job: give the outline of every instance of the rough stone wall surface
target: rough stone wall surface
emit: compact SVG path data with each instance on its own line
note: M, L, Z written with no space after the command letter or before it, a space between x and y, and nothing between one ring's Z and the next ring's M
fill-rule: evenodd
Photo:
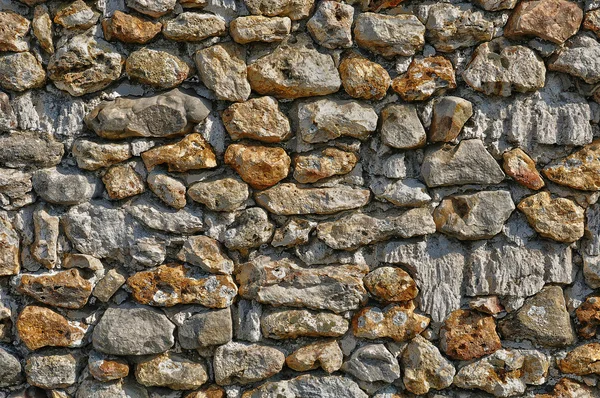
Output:
M0 398L334 398L485 397L600 398L600 203L600 13L600 0L520 0L0 0Z

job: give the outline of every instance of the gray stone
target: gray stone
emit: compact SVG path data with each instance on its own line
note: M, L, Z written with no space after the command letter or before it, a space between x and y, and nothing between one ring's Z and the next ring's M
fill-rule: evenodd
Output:
M206 382L209 378L206 366L201 362L192 361L180 355L169 352L164 354L141 361L136 364L135 376L138 382L145 386L167 387L174 390L188 390L198 388Z
M222 345L227 343L232 340L233 329L232 324L232 318L230 308L199 312L185 318L178 326L178 339L182 348L187 349L196 349L204 347Z
M0 132L9 131L15 129L17 126L17 120L14 112L10 103L9 96L5 93L0 91Z
M375 382L382 381L390 384L400 377L400 367L396 358L387 350L383 344L371 344L362 347L353 352L352 356L343 364L341 370L361 380L368 382Z
M425 40L425 27L416 16L403 14L397 15L387 15L367 12L359 14L356 20L354 30L354 35L358 46L362 47L377 54L387 57L393 57L398 55L405 56L412 56L423 47Z
M152 17L159 17L168 13L174 8L176 4L176 0L127 0L126 3L128 7L132 8L140 13L148 15Z
M202 216L202 211L196 208L188 207L178 210L167 207L156 201L146 198L141 198L133 201L126 207L126 211L136 219L150 228L157 230L174 233L185 234L189 234L198 232L204 230L204 224Z
M251 91L250 83L248 81L246 62L246 52L245 48L235 43L224 43L199 50L195 56L195 61L201 80L207 87L215 92L217 99L231 101L242 102L247 100Z
M213 363L216 383L220 385L239 384L244 385L265 379L280 372L285 362L285 355L279 350L275 348L255 344L249 345L232 342L218 347L215 354Z
M54 16L54 22L68 29L88 29L97 23L99 15L100 14L91 8L82 0L75 0L75 1L65 6L60 6Z
M273 223L269 220L267 212L262 209L257 207L253 207L237 213L233 223L229 225L223 237L222 242L228 249L237 250L244 250L257 247L268 242L272 236L274 228Z
M35 169L55 166L60 162L64 153L64 146L53 138L47 134L29 131L15 131L5 135L0 136L0 165L11 168L28 169Z
M144 355L161 353L172 347L174 343L174 338L173 334L175 327L161 311L150 307L133 304L124 304L118 307L109 307L93 330L93 345L95 349L106 354L119 355Z
M314 0L244 0L245 5L251 13L255 15L276 16L287 16L294 20L300 20L308 17L313 8Z
M307 29L321 46L329 49L342 48L346 48L352 46L352 34L351 30L354 13L354 8L347 4L327 0L320 2L317 9L307 24Z
M226 177L218 180L198 182L190 186L188 190L188 195L195 201L203 204L211 210L218 211L233 211L239 209L248 200L249 194L249 188L247 184L239 179Z
M206 13L184 12L169 20L164 23L162 30L163 35L168 39L176 41L190 42L201 41L213 36L221 36L227 33L226 21L220 16Z
M244 16L234 19L230 24L230 34L235 42L245 44L253 42L275 42L283 40L289 35L291 28L291 20L287 17L268 17L253 15L255 16Z
M31 255L39 262L46 267L50 269L54 268L58 260L58 256L57 252L59 235L59 217L51 214L48 211L43 205L38 205L33 213L34 234L35 234L34 240L30 248Z
M460 133L464 125L473 114L473 108L471 102L459 97L446 96L442 98L434 104L432 119L429 134L429 138L431 142L447 142L455 139Z
M315 394L320 398L335 398L339 397L350 398L368 398L367 394L361 390L359 386L349 378L337 376L318 376L307 374L288 380L282 381L268 382L257 388L246 393L244 398L267 398L275 396L285 390L285 398L301 398L310 396Z
M91 199L97 187L97 181L93 176L80 173L78 170L50 168L36 171L33 175L32 181L34 189L39 196L46 201L51 203L65 205L74 205L87 202Z
M123 275L116 270L112 269L105 274L103 278L99 280L95 286L92 295L102 302L108 302L112 297L121 287L125 283L126 279Z
M1 347L0 348L0 387L7 387L19 384L23 379L21 371L22 370L21 365L17 357L11 354Z
M261 329L263 334L266 338L277 339L294 339L300 337L339 337L345 334L349 327L348 321L343 316L326 312L319 312L303 309L287 310L289 309L273 309L263 312L261 318Z
M0 234L3 243L0 247L0 276L18 275L20 269L20 259L19 254L20 238L17 232L13 226L6 212L0 212Z
M568 41L564 47L552 58L548 66L550 70L567 73L583 80L589 84L594 84L600 82L600 65L598 60L600 56L600 43L596 40L590 37L584 36L576 36Z
M93 379L86 379L79 387L75 396L77 398L149 398L147 390L135 382L128 379L124 379L108 382L100 382Z
M13 210L25 206L34 202L35 198L32 190L33 188L31 178L32 178L32 174L28 172L24 172L16 169L0 168L0 207L6 210Z
M385 200L397 206L418 207L431 201L431 197L427 192L427 187L417 179L412 179L394 180L383 177L377 177L372 180L370 186L371 191L374 193L375 197L381 200Z
M34 55L29 52L19 52L17 53L3 53L0 57L0 87L5 89L19 92L34 88L42 87L46 80L46 74L43 67Z
M381 113L382 122L380 131L382 142L387 145L395 148L404 149L411 149L424 146L426 142L426 134L417 113L416 108L412 105L400 105L392 104L383 109Z
M456 371L453 365L446 359L441 354L437 347L418 334L408 345L402 354L401 361L404 370L403 381L406 388L411 392L418 395L426 394L431 389L441 390L451 385Z
M429 150L426 154L422 165L421 172L426 184L430 187L453 185L476 184L499 184L504 178L504 173L497 162L485 148L482 141L478 140L462 140L458 146L451 146L447 145Z
M234 263L223 250L219 242L207 236L192 236L185 241L182 248L176 257L180 260L199 267L205 271L213 273L226 274L231 274L234 269Z
M518 0L470 0L474 3L479 6L488 11L496 11L509 9L513 9L517 4Z
M68 387L76 383L78 367L77 360L74 355L69 353L61 354L34 354L28 358L25 368L28 383L35 386L46 389L55 389Z
M236 339L252 342L257 342L262 339L261 326L262 305L257 302L242 299L238 301L237 305L234 309L234 327Z
M167 205L176 209L181 209L185 207L186 203L186 187L182 182L164 173L152 172L148 176L147 180L148 186L156 196L160 198Z
M310 235L317 225L316 222L298 218L290 218L285 225L275 231L271 244L274 247L289 247L307 243L310 239Z

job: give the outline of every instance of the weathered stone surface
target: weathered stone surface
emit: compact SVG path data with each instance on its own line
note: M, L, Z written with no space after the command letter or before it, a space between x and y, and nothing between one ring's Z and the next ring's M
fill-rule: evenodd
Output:
M140 197L139 199L129 202L125 209L128 213L140 222L152 229L178 234L191 234L196 233L204 229L204 224L201 211L191 206L180 210L175 210L165 206L161 203L146 197Z
M59 234L59 217L50 214L44 206L38 205L34 211L32 216L33 220L35 238L30 248L30 252L34 259L49 269L54 268L58 260L57 250Z
M422 49L425 41L425 27L416 16L403 14L397 15L388 15L368 12L359 14L355 21L354 34L358 46L362 47L385 57L404 56L411 56Z
M411 105L403 105L393 104L384 108L381 112L381 125L380 134L382 142L387 145L395 148L404 149L413 149L419 147L424 146L426 142L426 134L419 118L415 107Z
M23 377L21 372L22 370L21 365L17 357L8 352L4 349L0 347L0 387L7 387L18 384L22 381Z
M174 345L174 338L173 334L175 327L162 312L149 307L132 304L125 304L118 307L109 307L93 330L93 345L95 349L106 354L119 355L143 355L163 353Z
M32 190L33 188L31 179L32 174L28 172L23 172L19 170L4 168L0 168L0 207L5 210L11 210L25 206L31 203L35 200Z
M244 48L234 43L224 43L209 47L198 51L195 56L195 60L199 75L203 82L207 87L215 92L218 99L222 100L242 102L247 100L251 91L245 60L246 56Z
M43 67L34 55L29 52L20 52L18 53L5 53L0 56L0 87L5 89L19 92L34 88L42 87L46 80L46 74Z
M276 16L286 16L294 20L299 20L308 17L313 8L314 0L244 0L245 5L251 13L255 15Z
M327 148L322 151L294 157L294 178L301 183L310 183L318 181L322 179L337 175L343 175L349 173L354 167L359 159L353 152L348 152L333 148Z
M380 65L360 56L354 54L343 59L339 66L339 72L344 89L351 97L368 100L373 99L379 100L386 96L387 91L391 84L391 79L387 71Z
M433 215L435 222L438 231L463 240L488 239L501 232L505 223L516 208L508 191L498 190L500 191L482 191L472 194L452 196L445 198L436 209Z
M544 180L538 171L537 171L535 162L519 147L503 153L504 164L503 162L503 168L506 174L513 178L518 183L530 189L537 190L541 189L545 184Z
M81 276L77 269L71 269L66 271L61 271L57 273L48 275L44 274L37 275L33 274L25 274L21 276L17 289L20 293L25 294L43 303L58 307L77 309L83 307L86 303L92 291L92 284Z
M427 340L420 336L415 336L407 346L402 355L401 360L404 370L403 381L406 389L415 394L426 394L430 389L434 389L438 390L443 389L451 385L456 371L453 365L441 355L437 347Z
M404 101L418 101L425 100L432 96L448 89L452 89L456 88L456 81L454 69L451 62L447 59L441 56L423 58L415 58L411 63L406 73L396 78L392 82L392 87L401 97Z
M254 98L241 103L235 103L230 106L223 112L222 117L223 122L232 140L238 140L246 138L269 143L274 143L286 140L291 137L291 130L289 121L284 113L280 111L276 100L272 97L265 96L265 97Z
M592 38L585 36L578 36L569 40L557 55L554 56L548 66L550 70L564 72L581 79L590 84L594 84L600 81L600 75L598 68L597 60L600 55L600 43Z
M327 0L319 3L319 6L307 24L307 29L318 44L328 49L345 48L352 46L352 34L351 30L354 14L354 8L350 5L334 1Z
M600 32L600 11L598 9L586 12L583 23L583 28L593 31L597 37Z
M504 397L517 396L524 393L527 385L539 385L545 383L550 361L544 354L534 350L508 350L502 349L489 356L460 368L454 380L454 384L461 388L483 390L497 397Z
M69 253L63 260L62 267L68 269L73 268L88 269L94 271L100 271L104 269L102 262L97 258L89 255L76 253Z
M105 88L120 77L124 59L112 45L99 38L85 34L81 34L73 37L58 48L48 63L48 76L58 88L65 91L74 96L79 96L101 90Z
M207 372L206 366L202 363L189 360L179 355L168 352L167 353L142 361L136 365L135 374L137 381L141 384L148 387L154 386L165 387L175 390L188 390L197 388L204 384L209 378Z
M165 51L156 50L145 47L131 53L127 59L126 64L126 72L130 79L131 79L158 89L166 89L175 87L182 83L188 76L190 72L190 68L182 59L175 55Z
M364 266L352 265L342 265L307 268L300 266L298 262L290 259L274 260L265 256L260 256L250 262L241 264L236 271L236 278L240 288L240 296L266 304L331 310L337 313L358 308L366 302L367 294L362 282L362 278L368 271Z
M434 104L432 119L428 137L431 142L448 142L454 140L460 133L464 125L473 114L473 108L471 102L459 97L446 96L442 98Z
M219 242L207 236L203 236L199 235L190 237L186 240L177 256L179 260L186 262L199 267L205 271L212 273L223 274L232 274L234 267L234 263L221 248Z
M241 299L238 302L236 307L234 307L233 318L235 329L235 337L240 340L251 342L257 342L262 339L261 322L261 316L263 312L263 307L259 302Z
M220 385L239 384L243 385L266 379L271 376L280 372L285 362L285 356L282 352L275 348L255 344L249 345L231 342L216 349L213 363L216 383Z
M334 340L314 343L301 347L295 351L286 358L286 365L292 369L301 372L321 368L325 371L330 374L340 369L343 361L343 354L337 342Z
M174 8L176 4L176 0L150 0L152 1L144 0L127 0L126 3L128 7L132 8L140 13L148 15L152 17L159 17L168 13Z
M587 339L592 338L596 335L597 329L600 324L600 301L598 296L588 296L584 302L578 307L575 313L578 323L578 327L577 331L580 336Z
M215 385L210 386L197 391L192 392L185 396L185 398L226 398L226 391L222 387Z
M500 349L501 345L500 338L496 332L496 325L493 317L484 315L475 311L465 310L456 310L451 313L449 317L445 320L440 332L440 347L450 358L460 360L466 361L485 356L490 354Z
M432 199L427 192L427 187L417 179L392 180L384 177L372 179L370 188L378 199L387 201L397 206L418 207L428 202Z
M571 397L592 398L596 392L593 388L580 383L572 379L566 378L562 378L554 387L553 394L539 394L534 397L537 398L567 398Z
M474 3L480 7L488 11L498 11L503 10L512 9L517 5L518 0L470 0Z
M274 309L263 312L261 319L261 329L264 336L268 338L277 339L294 339L300 337L338 337L344 335L348 329L348 321L343 316L327 312L319 312L303 309Z
M103 20L102 25L104 36L108 41L117 40L126 43L144 44L153 39L156 35L160 33L162 26L161 22L154 22L133 15L127 14L117 9L111 17Z
M320 214L329 214L352 209L364 206L369 200L370 192L367 190L342 186L327 188L301 188L294 184L282 183L274 187L256 194L255 198L258 204L273 213L279 215Z
M130 158L132 155L128 144L110 143L100 143L85 139L81 139L74 142L71 150L73 155L76 159L78 167L85 170L96 170L110 166L113 164L122 162Z
M183 349L195 349L226 344L232 340L233 332L233 326L230 308L214 310L208 310L204 309L199 312L194 312L198 308L204 308L199 306L191 306L190 311L183 307L181 312L171 318L178 323L178 340Z
M235 19L231 22L229 27L231 35L234 41L241 44L245 44L253 42L268 42L268 43L280 41L286 38L289 34L291 30L291 20L287 17L269 17L253 15L254 16L243 16Z
M113 380L118 380L128 376L129 372L129 365L125 360L118 358L105 356L93 350L88 357L88 369L90 373L95 379L103 382L107 382Z
M275 247L282 247L280 246L291 247L307 243L309 241L311 232L316 228L317 224L318 223L311 221L294 217L288 220L286 224L276 230L271 241L271 245Z
M196 183L190 186L188 190L188 195L195 201L203 204L211 210L218 211L232 211L237 209L242 206L249 196L249 189L247 184L235 178L223 178L218 180L201 182Z
M504 30L504 35L509 38L520 38L524 36L536 36L543 39L548 40L557 44L561 44L577 32L581 24L583 17L583 10L576 4L566 0L535 0L527 2L520 2L512 13Z
M20 238L5 212L0 212L0 242L2 242L0 245L0 276L18 275L20 269L20 259L19 255L20 245Z
M149 398L147 390L142 386L128 379L120 380L109 382L101 382L91 379L87 379L82 382L77 391L76 398L111 398L116 397L123 398L132 397Z
M268 217L268 213L261 208L257 207L253 207L241 211L237 213L233 222L228 227L222 239L223 243L228 249L244 251L268 243L273 233L274 227Z
M148 186L156 196L157 196L166 204L176 209L181 209L185 207L186 203L186 188L184 184L178 180L166 174L153 172L149 174L147 180Z
M136 170L136 163L124 163L111 166L101 177L109 197L114 200L118 200L144 193L145 187L143 176Z
M29 50L29 43L23 38L29 32L30 23L27 19L13 12L0 12L0 24L3 28L0 32L0 51L6 51L21 52Z
M91 111L85 118L86 125L93 130L101 137L111 139L119 139L131 137L169 137L187 133L191 131L194 124L203 121L210 113L208 102L204 100L179 89L174 90L144 98L118 98L114 101L102 103Z
M498 296L486 296L484 297L478 297L470 300L469 305L470 308L489 315L495 315L505 310L505 309L502 305Z
M59 8L57 12L55 13L53 21L58 24L68 29L87 29L95 25L98 19L99 15L82 0L75 0L75 1L65 6Z
M46 389L55 389L68 387L76 383L77 379L77 372L78 368L75 356L69 353L63 354L50 354L46 355L42 354L33 354L27 360L25 371L27 375L27 382L31 385Z
M577 347L569 352L565 358L557 361L557 364L560 370L564 373L579 375L583 375L596 374L600 373L600 367L598 361L600 357L600 343L589 343Z
M255 189L266 189L276 184L288 176L291 159L283 148L252 145L232 144L227 148L224 158L225 163L231 167L239 174L242 179Z
M523 46L513 46L507 39L499 38L481 45L475 51L471 60L463 73L463 77L466 83L474 89L489 95L511 96L512 92L528 92L537 90L544 87L546 70L543 60L532 50Z
M192 269L183 265L169 264L161 266L154 270L138 272L127 279L127 285L131 288L133 297L138 303L168 307L178 304L199 304L211 308L225 308L231 305L237 292L237 287L231 277L224 275L196 276Z
M523 199L518 205L519 210L525 214L530 225L542 236L547 237L562 242L574 242L583 236L584 232L584 209L579 206L569 199L563 198L552 198L550 192L541 192Z
M352 375L360 380L368 382L377 382L382 381L390 384L400 376L400 367L396 358L387 350L383 344L371 344L362 347L353 352L352 356L343 364L342 369L344 372Z
M156 166L162 164L167 164L169 171L180 172L209 168L213 168L217 166L216 156L210 144L199 133L193 133L173 144L159 146L142 153L141 156L146 167L150 172Z
M500 182L504 179L504 174L495 159L487 151L480 140L463 140L456 146L446 145L442 147L433 149L427 152L421 168L421 173L425 181L429 187L452 185L475 184L496 184Z
M575 340L575 336L565 302L562 289L557 286L547 286L541 292L526 300L524 305L516 312L511 314L499 322L499 330L504 338L515 340L525 339L544 346L553 347L563 347L572 344Z
M227 32L225 20L221 16L206 13L184 12L165 22L162 29L163 35L168 39L176 41L191 42L200 41L213 36L222 36Z
M430 8L426 24L427 32L426 36L428 41L439 51L444 52L451 52L457 49L473 46L481 42L490 41L494 34L494 23L486 18L481 12L477 11L465 4L454 5L446 3L438 3Z
M355 314L352 321L352 326L353 332L356 337L369 339L390 338L396 341L405 341L409 340L423 332L429 324L430 319L422 315L414 313L415 307L413 301L407 301L399 304L393 304L381 309L377 307L365 307Z
M338 72L330 55L322 54L313 48L294 46L282 45L270 54L260 58L248 66L247 70L248 80L253 90L262 95L272 95L278 98L289 99L330 94L338 91L341 85ZM319 70L318 75L313 72Z
M49 54L53 54L55 50L54 49L52 27L52 23L47 5L37 5L34 9L32 24L33 35L35 36L43 50Z
M0 131L4 132L12 130L16 128L18 123L16 116L13 109L11 105L9 96L5 92L0 91Z
M376 129L378 116L372 106L349 100L342 100L323 99L306 102L302 102L293 110L292 117L297 127L297 132L303 141L310 143L316 143L325 142L343 136L347 136L365 140Z
M576 189L594 191L600 189L600 178L598 178L598 172L600 169L600 141L596 141L586 146L578 151L555 163L547 166L543 171L545 176L554 182Z
M114 269L110 269L103 278L98 281L94 288L93 293L94 297L98 298L101 302L108 302L115 293L119 290L121 286L125 284L127 278Z
M61 347L69 347L80 346L87 328L84 327L77 322L71 322L58 313L47 308L33 305L30 305L25 307L19 315L16 323L17 331L22 342L31 350L36 350L40 348L48 346Z
M417 297L418 289L414 281L407 272L399 268L386 266L382 266L370 272L364 279L365 286L374 298L383 302L402 302L411 300Z
M318 376L307 374L289 380L273 382L268 382L257 388L246 392L245 391L241 398L267 398L283 391L287 394L286 398L300 398L312 394L317 393L319 397L328 398L332 398L338 396L342 396L346 398L368 398L367 394L363 392L355 382L348 378L337 376Z
M70 205L78 204L89 201L92 197L96 188L96 182L93 177L79 173L75 170L70 170L51 168L36 171L33 175L32 180L33 187L39 196L48 202L57 204Z

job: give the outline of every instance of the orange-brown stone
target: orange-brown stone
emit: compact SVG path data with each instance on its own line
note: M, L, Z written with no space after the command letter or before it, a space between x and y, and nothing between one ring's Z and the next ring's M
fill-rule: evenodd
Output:
M555 386L552 394L538 394L533 398L593 398L596 396L596 392L594 389L569 378L562 378Z
M232 144L227 149L225 153L224 161L238 173L242 179L255 189L264 189L275 185L288 175L291 159L283 148L236 144Z
M343 86L346 92L351 96L355 98L370 100L373 99L381 99L386 96L387 91L391 84L391 79L387 71L380 65L356 54L352 54L340 62L339 71Z
M17 289L20 293L28 295L43 303L58 307L76 309L85 306L92 291L92 284L87 280L81 277L77 269L71 269L53 274L44 274L38 275L30 274L26 274L22 276L18 285Z
M441 331L441 337L440 342L442 350L452 359L465 360L470 360L491 354L501 348L501 342L496 330L495 322L493 316L487 316L478 312L469 310L456 310L451 313L445 321Z
M86 329L68 320L58 313L47 308L31 305L24 308L17 320L16 324L18 333L21 340L30 350L36 350L40 348L48 346L61 347L69 347L76 346L83 339Z
M544 180L536 168L536 164L524 151L519 148L516 148L504 153L503 156L504 161L503 166L504 171L518 183L530 189L537 190L541 189L545 184Z
M441 56L436 56L418 59L418 57L412 61L406 73L396 78L392 82L392 88L406 101L419 101L424 100L447 89L452 89L456 88L456 81L454 69L451 62L447 59Z
M375 307L367 307L357 312L353 318L352 323L353 332L356 337L370 339L376 339L388 337L396 341L405 341L409 340L423 332L429 324L430 319L414 312L415 307L414 302L410 301L405 303L391 305L383 309Z
M208 142L199 133L194 133L188 135L177 143L162 146L154 148L142 153L141 156L149 172L157 165L168 164L168 171L178 172L217 167L216 155Z
M576 311L576 317L579 323L577 331L580 336L587 339L593 338L596 334L598 326L600 326L600 296L590 296L586 298L585 302L578 307Z
M132 15L127 14L117 10L111 17L102 21L102 26L105 38L110 41L113 40L118 40L125 43L145 44L154 38L161 31L162 25L160 22L154 22Z
M561 372L578 375L600 374L600 343L591 343L579 346L569 352L565 358L556 362Z
M418 289L415 282L408 273L400 268L392 267L380 267L369 273L364 279L365 286L368 290L377 300L385 302L399 302L413 300L418 294Z
M91 354L88 363L88 368L91 375L96 379L103 382L107 382L113 380L117 380L128 376L130 368L128 363L123 359L115 357L110 358L97 355Z

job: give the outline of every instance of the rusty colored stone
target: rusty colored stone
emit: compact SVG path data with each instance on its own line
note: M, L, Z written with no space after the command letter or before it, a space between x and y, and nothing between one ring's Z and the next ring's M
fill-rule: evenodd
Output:
M447 59L441 56L434 56L436 57L418 58L413 60L410 65L406 73L396 78L392 82L392 88L406 101L418 101L425 100L435 94L442 92L443 90L456 88L456 81L454 69L451 62Z
M87 280L81 277L77 269L73 268L66 271L61 271L54 274L40 274L42 275L28 274L22 275L17 288L20 293L28 295L43 303L58 307L76 309L85 306L92 291L92 284Z
M226 398L227 396L225 391L221 386L213 385L208 387L201 390L192 392L185 396L185 398Z
M266 189L276 184L288 176L291 159L283 148L252 145L232 144L227 148L224 158L225 163L232 167L240 176L242 179L255 189Z
M75 0L75 1L65 6L59 8L54 17L54 22L68 29L87 29L95 25L100 15L92 9L82 0Z
M596 334L598 326L600 326L600 296L589 296L577 309L575 313L579 324L577 331L580 336L586 339L593 338Z
M488 296L486 297L479 297L472 299L469 303L469 308L488 314L495 315L505 310L500 301L499 296Z
M593 31L596 35L596 36L600 37L600 9L595 9L597 10L590 11L586 13L583 23L583 28Z
M379 100L386 96L387 91L391 84L391 79L387 71L380 65L356 54L352 54L342 60L339 66L339 71L343 86L346 92L352 97L366 100L374 99Z
M530 189L537 190L541 189L545 184L544 180L536 168L536 164L524 151L519 148L515 148L503 154L504 161L503 166L504 171L518 183Z
M188 135L177 143L157 147L142 153L141 156L148 171L151 171L156 165L167 164L169 171L182 172L199 169L212 168L217 166L216 155L208 142L199 133L194 133Z
M91 375L96 379L102 382L108 382L108 381L121 379L128 376L129 372L129 364L124 359L116 357L107 357L103 355L92 352L88 359L88 369Z
M353 332L356 337L370 339L376 339L388 337L396 341L405 341L409 340L423 332L429 324L430 320L428 317L414 313L415 305L413 301L409 301L403 303L390 305L382 309L375 307L367 307L362 309L355 314L352 320L352 324Z
M417 297L419 291L415 282L408 273L400 268L386 266L377 268L368 274L364 279L365 286L376 299L383 302L400 302L412 300Z
M337 342L334 340L331 341L319 342L307 345L300 348L295 351L286 358L286 362L287 366L294 370L301 372L316 369L320 367L328 373L333 373L341 368L343 360L343 354Z
M117 40L126 43L145 44L154 38L162 30L162 23L150 21L133 15L127 14L117 10L112 17L102 20L102 26L106 40L110 41Z
M591 387L589 387L574 380L569 378L562 378L555 386L552 394L538 394L533 397L536 398L592 398L596 397L597 392Z
M103 176L102 179L109 196L112 199L118 200L137 195L143 193L145 190L144 178L135 170L135 164L131 163L112 165Z
M355 166L358 160L358 156L351 152L344 151L334 148L327 148L319 152L303 155L298 155L294 157L294 178L301 183L312 183L322 179L338 175L343 175L349 173Z
M579 346L569 352L565 358L557 361L557 365L561 372L578 375L600 374L600 343L591 343Z
M16 323L17 331L22 342L31 350L36 350L40 348L48 346L63 347L71 347L79 345L84 336L86 329L74 322L70 322L64 317L56 312L44 307L29 305L23 309L18 318Z
M24 40L24 36L28 33L30 26L30 22L25 18L13 12L0 12L0 51L6 51L21 52L30 50L28 42Z
M555 164L548 165L543 171L546 177L558 184L581 190L596 191L600 189L600 140L593 142Z
M20 268L19 247L20 241L19 236L9 220L0 213L0 276L18 275Z
M501 348L501 343L500 338L496 332L496 325L493 317L469 310L456 310L451 313L445 321L441 331L440 344L442 349L450 358L460 360L470 360L491 354Z
M32 24L33 33L43 50L51 55L54 54L54 49L52 27L52 22L47 5L37 5L34 10L34 14Z

